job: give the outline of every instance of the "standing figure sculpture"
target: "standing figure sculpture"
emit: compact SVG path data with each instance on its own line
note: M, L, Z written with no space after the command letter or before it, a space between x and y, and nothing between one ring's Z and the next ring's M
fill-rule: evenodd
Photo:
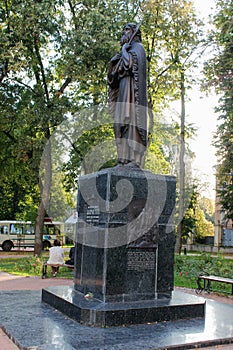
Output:
M114 130L116 142L118 158L118 163L123 165L127 164L142 167L144 164L145 153L147 146L147 80L146 76L147 68L145 51L141 41L141 33L139 27L132 23L128 23L124 28L123 35L120 41L122 48L121 53L117 54L111 60L108 75L110 112L114 119Z

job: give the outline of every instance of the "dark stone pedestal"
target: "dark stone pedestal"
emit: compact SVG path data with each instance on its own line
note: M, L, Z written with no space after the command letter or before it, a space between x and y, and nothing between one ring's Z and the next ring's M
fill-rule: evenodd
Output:
M171 176L155 175L141 169L124 166L104 170L97 173L79 177L78 208L78 224L76 242L76 254L74 288L66 291L69 295L68 299L58 291L43 290L42 300L47 302L82 323L99 326L109 326L170 320L189 317L204 317L204 302L200 302L195 299L190 300L186 303L184 298L179 299L172 297L174 282L173 277L175 236L173 222L176 192L176 185L175 178ZM85 300L88 294L92 300Z
M175 203L175 178L170 176L155 175L137 168L119 167L80 177L79 182L78 209L79 223L77 233L77 267L75 273L75 289L85 294L89 292L93 293L95 298L105 302L151 300L166 296L170 297L173 287L174 243L175 243L173 221L173 214Z
M204 317L205 311L205 299L179 292L172 292L172 298L168 299L162 299L133 302L126 302L104 303L95 299L85 300L84 295L67 286L61 286L57 287L50 287L42 290L42 300L73 319L86 326L94 326L105 327L147 323L185 319Z

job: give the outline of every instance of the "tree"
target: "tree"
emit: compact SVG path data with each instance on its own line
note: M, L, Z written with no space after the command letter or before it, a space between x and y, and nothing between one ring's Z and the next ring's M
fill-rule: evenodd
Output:
M179 182L179 208L178 229L176 241L176 252L180 253L181 249L182 225L182 220L184 216L185 186L185 164L184 160L185 156L185 105L186 89L185 84L188 84L188 71L195 67L197 63L193 55L195 51L197 51L201 42L201 34L200 30L202 23L198 20L191 2L187 1L182 2L178 1L173 1L168 5L164 4L165 17L166 21L163 23L161 39L164 43L164 48L166 48L165 61L164 59L165 68L163 68L158 76L163 79L163 85L170 81L170 91L174 93L168 95L175 98L180 94L181 106L180 139L179 174L178 173ZM153 37L152 43L156 42ZM152 87L155 87L152 82Z
M27 185L33 189L40 184L41 196L35 230L36 236L35 253L40 253L42 246L42 237L44 218L49 197L51 182L51 163L49 153L47 159L44 184L40 182L39 172L40 160L46 140L48 141L53 130L63 119L64 112L67 108L67 98L61 96L64 88L59 88L59 81L54 73L56 62L52 49L61 42L59 27L64 19L62 12L58 12L60 1L41 2L28 1L27 6L24 2L12 1L6 1L1 6L1 16L3 24L1 28L1 38L3 38L3 49L0 56L1 65L0 92L5 101L6 105L4 112L5 122L1 130L6 139L6 144L10 142L12 149L11 157L17 156L17 170L21 176L25 173L28 179ZM15 114L9 114L11 108ZM5 167L8 171L11 169ZM15 183L15 174L13 181ZM25 196L29 193L25 192Z
M40 255L41 247L41 235L44 218L48 210L52 181L53 166L52 161L51 136L59 125L67 118L67 113L76 111L85 105L96 105L103 101L101 97L107 96L104 82L106 74L106 62L111 58L113 43L117 43L115 29L112 25L112 18L118 18L118 25L120 29L122 16L118 15L119 9L129 18L129 8L124 1L107 3L103 1L84 1L77 4L75 1L58 1L42 2L30 0L26 3L19 1L6 1L1 4L0 13L2 21L1 34L3 49L0 54L0 94L4 103L4 117L5 122L1 129L4 139L4 157L9 150L8 143L12 145L12 159L17 154L18 163L16 165L21 177L23 170L23 164L27 169L28 189L40 189L40 196L37 190L38 209L35 230L36 236L35 253ZM27 195L26 187L23 193L17 186L13 203L20 203ZM13 167L4 162L5 171L13 172ZM19 205L13 211L12 215L16 216L20 212ZM42 157L45 147L47 156ZM16 183L14 176L11 183ZM93 112L93 120L97 117ZM17 198L20 191L21 197Z
M201 197L199 191L199 186L194 183L191 189L191 199L188 206L183 219L182 228L182 233L181 237L186 239L190 237L190 233L192 234L195 240L201 242L205 236L214 236L214 231L213 212L214 214L213 203L209 199Z
M4 165L2 181L4 193L10 198L14 198L4 212L15 216L24 212L26 203L33 208L30 215L34 215L35 203L38 207L36 225L36 242L35 253L39 254L41 249L41 235L44 216L49 212L50 196L55 168L53 156L56 151L57 144L52 141L51 137L64 124L69 123L69 116L74 116L87 107L91 107L90 114L86 117L87 127L82 125L84 120L78 118L64 137L70 143L71 153L70 161L63 167L69 190L82 165L85 172L92 171L95 164L89 160L88 168L84 158L102 139L109 140L113 134L110 122L98 123L107 100L107 86L105 77L112 54L119 51L118 42L125 22L143 20L142 30L147 47L148 61L149 102L154 111L161 112L168 101L179 93L180 79L180 72L184 67L184 59L194 41L194 31L191 30L192 18L188 1L128 1L113 1L94 0L77 2L70 0L54 0L47 2L29 0L28 2L6 0L0 7L0 14L3 25L0 30L2 49L0 53L0 91L3 121L0 130L1 136L0 141L3 151L2 158ZM169 156L162 142L160 135L155 136L154 121L150 122L151 143L148 152L148 166L167 173ZM156 155L160 159L156 165L150 160ZM63 160L55 158L61 169ZM75 134L76 126L82 133ZM114 163L114 154L109 161ZM11 175L6 182L8 172Z
M220 198L220 202L226 211L226 218L233 218L233 196L231 176L232 171L233 151L232 133L233 129L233 93L232 70L233 60L232 51L233 53L232 44L233 26L232 19L233 1L229 0L225 1L221 0L217 0L216 3L217 12L213 18L213 22L214 28L210 34L209 39L209 45L213 46L212 54L212 58L207 61L205 65L205 72L206 80L203 86L209 89L214 89L219 96L219 102L216 111L219 115L218 119L219 123L213 142L216 148L216 153L218 161L217 174L218 181L223 189L219 191ZM224 187L224 184L228 184L229 185Z
M214 201L208 198L204 197L200 197L199 202L200 209L203 210L206 220L210 221L213 225L214 223L214 216L215 214Z
M214 236L214 227L213 223L209 221L205 218L205 213L200 209L202 208L198 207L195 214L196 219L195 236L197 241L202 241L203 238L207 236Z

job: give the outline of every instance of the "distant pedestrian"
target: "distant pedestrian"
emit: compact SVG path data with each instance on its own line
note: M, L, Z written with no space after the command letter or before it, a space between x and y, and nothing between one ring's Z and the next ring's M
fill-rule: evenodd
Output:
M47 262L47 264L52 265L52 272L54 277L56 277L57 273L59 270L59 266L55 266L64 264L64 251L59 240L57 239L55 239L54 241L54 245L51 249L50 247L49 255L49 259Z

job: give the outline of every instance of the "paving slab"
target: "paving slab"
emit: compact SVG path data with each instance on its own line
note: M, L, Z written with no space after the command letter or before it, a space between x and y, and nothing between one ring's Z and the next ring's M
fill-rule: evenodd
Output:
M15 344L14 343L10 338L11 337L7 335L1 327L0 330L0 349L3 350L19 350L19 347Z
M137 325L122 327L101 328L84 326L72 320L53 308L41 302L41 290L15 290L13 291L0 291L0 298L1 308L0 312L1 322L11 336L22 349L51 350L127 350L188 349L233 343L233 306L207 299L206 306L206 314L205 318Z
M28 277L22 276L14 275L3 272L0 272L0 290L40 290L47 287L52 286L57 286L64 285L73 286L73 283L74 284L72 279L66 279L57 277L55 278L49 278L43 279L39 276L26 276Z
M206 318L190 319L177 321L118 327L102 328L83 326L41 301L42 288L60 285L74 285L72 280L53 278L42 279L38 277L24 277L0 273L0 322L6 332L0 333L0 350L7 350L81 350L133 350L198 349L204 348L209 349L228 350L233 349L233 299L211 294L202 294L206 301ZM179 288L175 289L193 294L195 291ZM4 342L8 342L6 346Z

